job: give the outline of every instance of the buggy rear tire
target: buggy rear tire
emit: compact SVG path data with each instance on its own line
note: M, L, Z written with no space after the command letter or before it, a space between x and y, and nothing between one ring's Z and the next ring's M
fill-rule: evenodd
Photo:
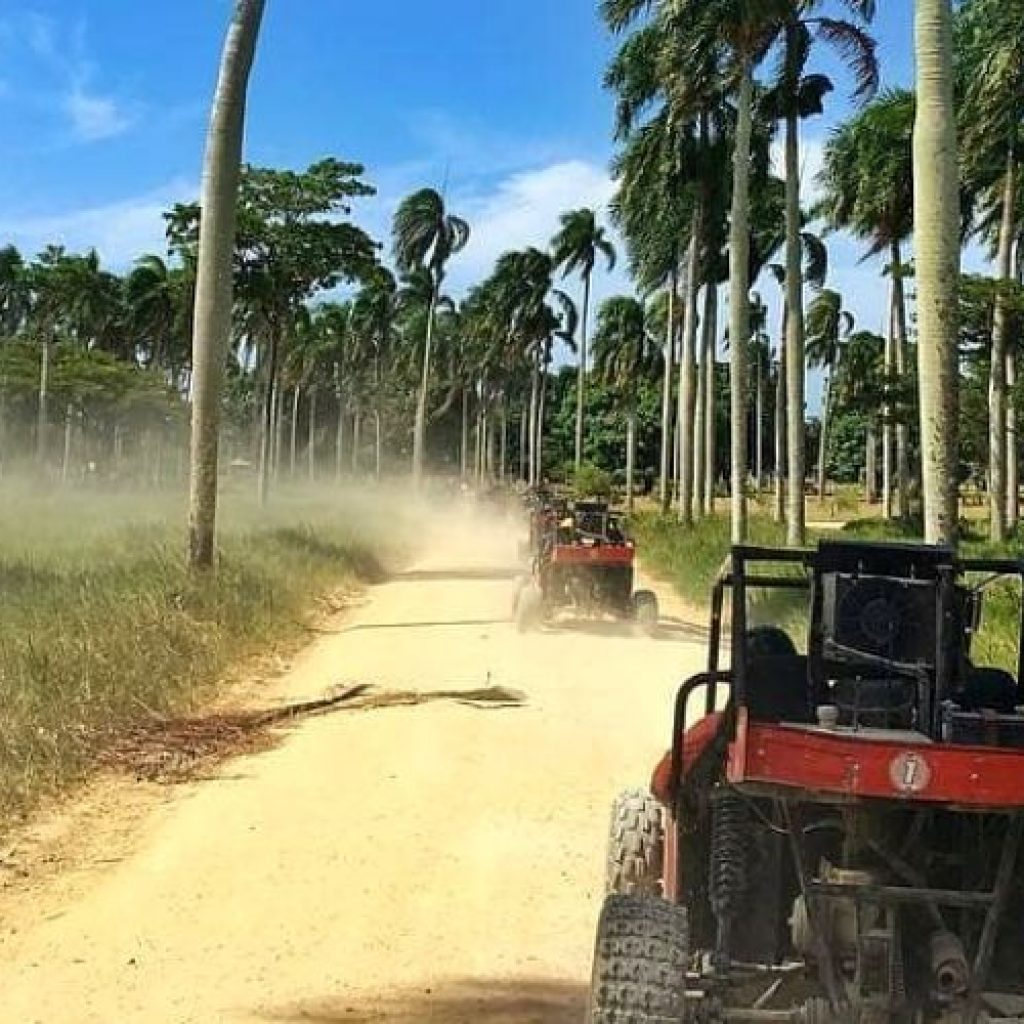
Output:
M540 587L532 580L519 592L515 607L515 620L517 629L521 633L528 632L539 627L543 620L543 594Z
M648 896L611 895L605 900L598 925L587 1024L681 1024L686 1020L685 983L689 957L689 929L685 908Z
M664 834L664 821L662 808L652 794L642 789L631 789L618 794L612 805L606 868L606 893L663 896Z
M632 618L638 629L646 636L653 636L657 632L659 620L659 609L656 595L651 590L638 590L631 597Z

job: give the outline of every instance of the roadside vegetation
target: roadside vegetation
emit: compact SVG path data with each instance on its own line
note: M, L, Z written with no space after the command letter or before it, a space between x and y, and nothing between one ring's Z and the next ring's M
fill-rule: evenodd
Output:
M394 508L384 517L379 499L337 492L283 492L273 509L259 516L252 501L227 493L218 574L189 575L182 557L181 518L185 500L152 495L112 496L55 491L43 496L8 483L0 496L0 680L4 699L0 727L0 821L8 821L83 776L99 753L132 726L188 711L212 695L212 685L233 662L300 635L318 601L379 576L402 551L408 533Z

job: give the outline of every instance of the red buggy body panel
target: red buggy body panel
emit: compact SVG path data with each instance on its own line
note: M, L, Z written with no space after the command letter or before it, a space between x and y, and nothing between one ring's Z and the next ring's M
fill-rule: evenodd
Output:
M607 544L593 545L562 545L556 544L552 549L550 560L552 564L563 565L595 566L599 565L620 566L629 566L633 564L635 552L631 545L611 545Z
M824 796L904 800L978 808L1024 808L1024 751L998 748L937 744L911 734L899 736L851 732L841 733L807 726L754 723L742 709L738 717L736 737L729 750L728 781L736 785L753 784L786 787Z

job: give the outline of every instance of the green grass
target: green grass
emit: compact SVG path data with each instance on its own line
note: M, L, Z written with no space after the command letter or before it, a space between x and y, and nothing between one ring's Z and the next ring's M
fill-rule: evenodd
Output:
M656 575L669 581L685 600L702 609L707 608L713 583L729 551L729 521L721 515L684 528L674 517L643 511L630 521L644 564ZM986 590L981 629L973 644L972 655L977 664L1001 666L1016 673L1018 627L1021 611L1021 588L1015 581L991 585ZM774 622L788 629L795 638L802 637L806 629L806 611L801 597L776 591L769 594L752 595L750 618L755 623ZM877 519L861 519L848 522L840 532L809 533L808 542L812 544L820 537L846 536L859 539L907 541L921 538L915 526ZM976 522L964 523L962 549L964 556L985 556L1024 557L1024 538L1018 538L1003 545L992 545ZM750 544L780 546L784 545L784 528L770 520L759 516L750 518Z
M683 598L696 605L703 606L709 601L711 588L728 553L730 544L730 524L725 516L717 516L700 521L692 527L684 527L674 517L645 511L631 518L630 527L645 565L657 575L670 581ZM781 547L786 540L783 527L765 518L751 518L750 523L749 544Z
M182 501L155 496L109 496L62 492L41 496L7 485L0 492L0 688L0 822L31 809L40 799L83 777L99 750L126 728L146 719L194 708L232 661L297 634L317 598L339 585L374 577L409 535L408 522L384 514L380 500L324 493L283 495L265 517L240 495L229 495L224 507L219 569L210 579L193 579L185 572Z

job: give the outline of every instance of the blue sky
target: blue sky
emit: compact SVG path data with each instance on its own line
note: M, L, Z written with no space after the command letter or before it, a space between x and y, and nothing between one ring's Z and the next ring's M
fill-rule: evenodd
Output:
M247 158L262 165L301 166L328 153L364 163L380 195L359 205L356 217L378 237L384 236L396 200L419 184L447 184L452 206L472 220L474 241L451 270L455 291L485 274L500 250L545 242L555 229L559 212L574 205L603 204L613 191L608 176L612 104L600 81L612 45L596 15L596 0L387 0L367 4L335 0L270 0L251 96ZM206 112L229 7L228 0L181 0L165 5L128 0L0 0L0 128L8 150L0 166L0 242L13 240L30 253L55 240L77 249L95 245L108 263L122 269L140 251L162 248L161 210L197 192ZM880 329L885 294L873 266L859 264L853 243L834 240L833 281L866 328ZM908 83L912 76L912 4L907 0L882 6L876 27L886 84ZM809 177L817 167L828 125L848 111L848 82L840 72L829 114L807 125L804 164ZM629 286L620 273L598 285L600 295Z

